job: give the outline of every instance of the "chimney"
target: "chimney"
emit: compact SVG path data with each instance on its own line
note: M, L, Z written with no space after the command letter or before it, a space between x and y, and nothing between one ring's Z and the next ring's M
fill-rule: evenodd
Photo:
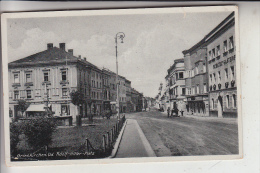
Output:
M61 49L65 51L65 43L59 43L60 49Z
M47 50L54 48L53 47L53 43L48 43L47 46Z
M86 57L84 57L84 61L87 61Z
M73 49L68 49L68 53L71 55L73 55Z
M81 55L77 56L80 58L78 59L81 59Z

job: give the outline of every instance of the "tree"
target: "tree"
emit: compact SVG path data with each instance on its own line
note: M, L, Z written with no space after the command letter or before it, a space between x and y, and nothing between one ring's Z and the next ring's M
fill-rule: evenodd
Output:
M25 100L21 99L19 100L18 101L18 111L21 111L22 113L22 117L23 115L23 114L29 106L31 104Z
M70 93L71 101L74 105L78 107L78 112L80 112L80 111L79 107L83 105L84 105L86 100L85 99L84 94L79 91L74 91ZM77 119L77 124L80 125L81 125L81 117L79 117L83 115L79 115Z

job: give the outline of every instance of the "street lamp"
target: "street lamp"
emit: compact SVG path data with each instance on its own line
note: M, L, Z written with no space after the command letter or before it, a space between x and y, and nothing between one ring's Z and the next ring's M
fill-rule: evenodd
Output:
M121 39L121 43L123 43L123 39L125 36L126 35L122 32L118 32L116 35L115 39L116 47L115 45L116 51L116 78L117 94L116 108L117 110L117 118L120 119L119 106L119 88L118 73L118 65L117 50L117 43L118 39Z

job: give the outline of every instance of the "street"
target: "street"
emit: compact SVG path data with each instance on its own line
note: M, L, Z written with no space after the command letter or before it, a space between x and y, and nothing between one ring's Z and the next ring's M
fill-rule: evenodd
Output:
M238 130L237 119L231 119L225 118L223 119L207 117L199 117L195 118L191 117L173 117L167 118L167 115L156 110L157 109L153 109L149 112L140 112L136 113L126 114L126 119L135 119L138 123L151 146L155 153L157 157L164 156L184 156L207 155L219 155L238 154Z

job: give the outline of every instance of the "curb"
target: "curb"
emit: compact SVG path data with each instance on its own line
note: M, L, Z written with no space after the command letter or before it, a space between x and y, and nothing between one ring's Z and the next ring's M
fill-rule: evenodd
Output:
M120 143L122 139L123 134L127 123L127 118L126 120L123 127L122 128L118 137L115 143L114 148L112 151L111 155L108 157L107 156L108 159L113 158L116 156Z
M137 121L134 122L136 122L136 126L138 131L143 144L145 147L145 149L148 155L148 157L157 157L151 146L143 132L139 125Z

